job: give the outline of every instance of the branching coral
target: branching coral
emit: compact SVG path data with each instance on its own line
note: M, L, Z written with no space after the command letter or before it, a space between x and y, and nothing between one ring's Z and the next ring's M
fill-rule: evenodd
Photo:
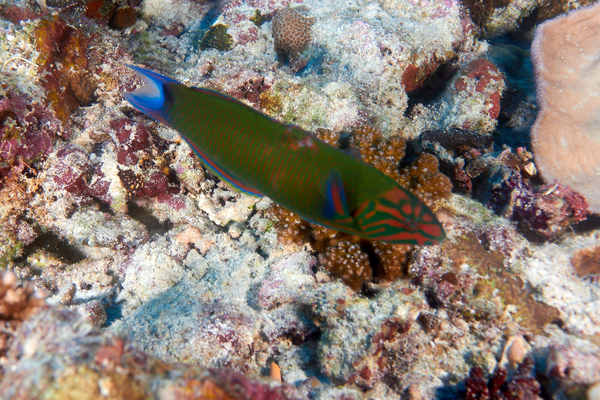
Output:
M335 276L339 277L350 287L355 290L360 290L363 282L372 280L372 269L369 262L368 255L361 251L359 245L346 241L342 241L333 246L329 247L319 255L319 260L322 266L329 272Z

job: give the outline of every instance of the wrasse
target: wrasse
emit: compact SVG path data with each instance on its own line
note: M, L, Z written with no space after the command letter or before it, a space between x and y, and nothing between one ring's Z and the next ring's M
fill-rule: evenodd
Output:
M233 98L209 89L187 87L174 80L142 68L130 66L146 84L137 90L124 96L135 108L178 131L182 137L193 149L206 167L235 189L250 195L260 196L264 195L308 221L336 230L379 241L425 245L437 243L444 239L445 233L432 211L413 194L400 186L392 179L372 167L321 141L310 133L296 126L283 124Z

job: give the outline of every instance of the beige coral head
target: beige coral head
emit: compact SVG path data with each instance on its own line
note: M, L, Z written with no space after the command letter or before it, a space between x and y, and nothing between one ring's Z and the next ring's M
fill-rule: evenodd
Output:
M281 55L286 55L294 59L312 43L312 34L311 30L314 20L309 14L308 8L304 6L297 7L288 7L280 9L273 18L272 25L272 32L274 40L274 46L277 53Z
M11 321L22 321L26 319L30 316L38 312L41 307L45 305L44 293L36 291L32 283L26 282L21 285L17 285L18 278L12 271L0 271L0 320Z
M600 214L600 3L582 8L546 22L538 27L532 46L532 58L535 70L538 103L541 108L531 132L536 163L544 179L550 182L557 180L585 196L592 212Z

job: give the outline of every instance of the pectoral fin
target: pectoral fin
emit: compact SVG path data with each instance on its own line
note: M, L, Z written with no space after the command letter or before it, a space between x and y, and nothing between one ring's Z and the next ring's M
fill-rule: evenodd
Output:
M326 182L325 193L325 199L324 214L326 218L332 221L337 221L352 218L349 213L343 183L338 171L334 170L330 174Z

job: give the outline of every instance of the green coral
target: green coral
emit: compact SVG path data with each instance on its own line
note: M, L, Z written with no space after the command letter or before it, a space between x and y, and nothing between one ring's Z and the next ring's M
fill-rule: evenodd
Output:
M256 9L253 15L250 19L250 21L251 21L258 27L262 26L267 19L266 16L262 15L260 10L258 9Z
M136 35L136 40L134 44L134 49L132 52L135 61L142 64L152 64L155 62L161 63L167 71L173 67L170 55L166 49L161 46L156 46L156 37L147 30Z
M6 269L7 267L13 260L21 255L24 246L22 242L17 241L13 241L9 240L3 247L0 247L0 269Z
M282 121L287 124L295 124L309 130L313 130L327 125L327 110L321 105L326 104L327 99L307 86L290 82L280 81L273 87L261 93L260 100L260 104L263 111L268 115Z
M209 29L201 40L199 46L201 50L205 50L209 48L213 48L222 51L230 50L233 46L233 39L227 32L228 27L223 24L216 24Z

